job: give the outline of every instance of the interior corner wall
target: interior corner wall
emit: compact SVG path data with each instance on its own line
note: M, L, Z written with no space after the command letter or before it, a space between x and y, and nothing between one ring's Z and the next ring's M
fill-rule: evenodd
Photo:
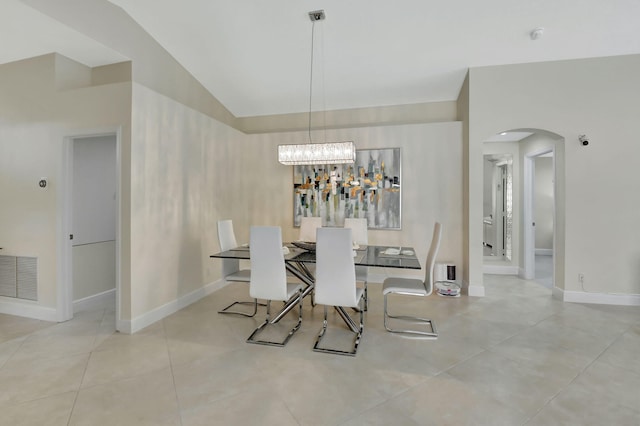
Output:
M218 250L216 222L221 219L233 219L237 241L247 242L251 225L277 225L282 227L284 240L296 239L298 230L293 225L293 169L277 162L277 144L295 143L308 138L306 131L247 135L140 84L133 84L131 152L131 241L132 263L131 320L147 315L221 278L220 263L208 257ZM354 139L360 149L398 147L402 148L403 210L402 231L370 231L370 241L374 244L413 245L420 257L426 257L434 220L444 223L444 238L438 258L462 265L462 156L461 123L422 124L326 130L326 137L337 140Z
M122 127L122 143L125 150L129 139L127 131L130 113L130 83L124 83L60 91L56 89L56 76L66 59L54 53L0 66L0 197L2 204L0 211L0 243L4 255L29 256L38 257L38 302L24 305L18 300L1 299L0 305L10 308L12 313L56 321L58 281L59 247L60 239L65 237L58 232L60 206L62 201L63 156L64 138L83 129L110 128ZM45 190L38 188L38 179L47 176L50 184Z
M639 265L640 253L640 230L637 225L637 213L640 209L640 181L637 177L637 160L640 156L640 146L637 142L637 119L640 115L640 103L636 100L640 89L640 55L613 57L476 68L470 69L470 146L480 145L486 137L499 131L511 129L542 129L563 136L561 155L555 162L564 164L564 189L555 195L564 222L556 225L563 228L556 249L564 259L558 280L564 291L604 294L640 295ZM470 148L470 240L481 236L482 203L471 194L482 193L482 153ZM589 147L577 142L580 134L586 134L590 140ZM577 275L584 274L584 287L578 282ZM481 248L474 243L472 251L480 252ZM611 271L615 271L615 279L611 279Z

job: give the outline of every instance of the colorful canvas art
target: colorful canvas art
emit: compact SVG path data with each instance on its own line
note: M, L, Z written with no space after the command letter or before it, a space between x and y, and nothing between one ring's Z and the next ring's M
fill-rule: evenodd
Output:
M343 226L345 218L367 218L369 229L401 229L401 155L400 148L390 148L388 149L377 149L357 150L355 164L325 165L308 165L294 166L294 226L300 226L300 217L313 216L323 218L323 226Z

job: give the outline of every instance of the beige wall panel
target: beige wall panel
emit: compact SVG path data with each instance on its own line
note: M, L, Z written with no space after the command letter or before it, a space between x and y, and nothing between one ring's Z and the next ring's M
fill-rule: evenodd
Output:
M640 209L640 181L637 177L637 160L640 156L640 145L634 142L637 138L637 121L640 111L637 95L640 91L640 55L479 68L471 69L470 154L470 256L480 253L481 229L482 202L471 195L481 191L482 162L480 153L473 148L489 135L505 130L526 128L543 129L556 133L565 139L557 151L556 163L565 165L558 170L558 177L566 182L556 182L558 189L556 197L559 220L556 224L558 264L565 270L556 269L556 286L571 291L583 291L577 279L578 274L584 274L584 291L599 293L640 294L640 282L637 278L640 247L640 231L637 226L637 213ZM579 134L586 134L592 141L587 148L578 142ZM612 270L616 271L616 279L610 279Z
M133 92L131 206L132 290L132 320L202 287L205 283L219 278L219 265L208 256L218 251L216 223L219 219L236 217L243 213L252 194L244 194L236 189L241 187L238 179L249 169L243 168L244 158L251 158L258 154L243 150L245 135L201 113L136 83Z

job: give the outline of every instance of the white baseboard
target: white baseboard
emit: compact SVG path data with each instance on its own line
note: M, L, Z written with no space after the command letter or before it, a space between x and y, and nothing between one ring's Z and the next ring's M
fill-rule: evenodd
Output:
M466 288L468 296L479 297L484 297L485 295L485 288L484 286L476 285L470 285L466 282L463 282L463 288Z
M613 305L632 306L640 306L640 295L634 294L618 294L596 293L573 291L567 291L560 289L554 288L553 291L554 296L566 302L579 303Z
M553 249L542 249L536 248L535 251L535 255L539 255L552 256L553 254Z
M505 265L499 265L483 264L483 274L506 275L518 275L519 268L517 266Z
M86 310L90 310L96 307L103 306L107 304L115 304L115 288L110 290L80 299L73 302L73 311L74 313Z
M525 275L525 271L524 268L519 268L518 271L518 277L527 280L534 280L533 271L530 272L529 276Z
M564 291L554 286L552 288L552 297L557 300L564 301Z
M132 334L182 309L214 292L219 290L229 284L223 279L208 284L203 287L181 297L164 305L154 309L131 320L123 320L117 321L116 327L119 332L127 334Z
M57 309L46 307L38 305L36 302L18 299L13 300L10 298L0 297L0 313L5 314L24 317L52 322L57 322Z

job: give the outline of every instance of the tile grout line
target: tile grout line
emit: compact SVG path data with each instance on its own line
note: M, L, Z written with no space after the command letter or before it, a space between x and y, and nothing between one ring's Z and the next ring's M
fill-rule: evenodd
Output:
M70 424L70 421L74 412L78 397L81 390L88 367L89 362L93 353L93 348L88 354L84 370L83 371L81 379L77 389L71 409L69 413L69 417L67 422L67 426L71 425ZM94 342L95 344L95 339Z
M2 365L0 365L0 370L10 361L11 361L15 354L19 352L19 351L27 340L31 337L32 333L30 333L29 336L28 336L22 340L18 346L10 355Z
M530 417L529 417L523 425L524 426L532 420L560 394L568 389L585 371L601 358L604 353L616 342L632 327L628 326L626 330L623 332L596 356L595 356L593 360L577 373L575 377L565 386L557 392L552 396L550 397L548 401Z
M178 418L180 422L180 425L183 425L182 412L181 403L180 405L180 400L177 394L177 389L175 379L173 363L169 349L169 346L167 336L166 324L165 319L161 319L162 323L163 334L167 356L169 360L169 366L172 380L173 388L177 406L177 410Z
M79 394L81 390L88 367L89 362L96 347L95 346L101 326L106 314L106 308L103 308L101 317L100 321L95 330L94 340L93 341L92 348L89 352L83 373L77 390L74 399L71 409L69 413L69 417L67 422L67 426L69 426L77 401Z

